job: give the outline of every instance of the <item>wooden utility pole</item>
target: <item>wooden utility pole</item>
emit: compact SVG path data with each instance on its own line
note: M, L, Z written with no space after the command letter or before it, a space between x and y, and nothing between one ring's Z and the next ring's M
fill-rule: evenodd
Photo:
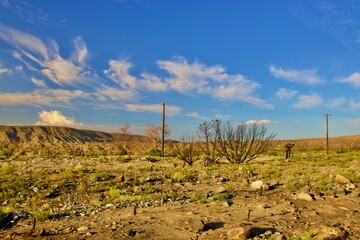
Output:
M324 115L326 118L326 139L327 153L327 157L329 154L329 141L328 126L328 117L332 115L327 113Z
M162 105L163 109L162 114L162 145L161 156L164 157L164 153L165 137L165 102L163 102Z

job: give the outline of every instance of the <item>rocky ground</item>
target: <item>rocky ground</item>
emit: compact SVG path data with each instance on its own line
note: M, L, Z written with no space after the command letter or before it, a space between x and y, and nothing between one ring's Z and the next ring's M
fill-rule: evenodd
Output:
M267 157L259 159L249 165L233 165L224 163L209 167L203 167L199 161L194 167L182 168L180 160L172 158L158 159L146 157L100 157L96 158L66 157L53 159L35 158L18 158L1 160L3 185L9 179L18 185L25 184L22 188L10 184L1 186L2 214L0 224L0 239L35 239L41 237L45 239L360 239L359 157L354 155L337 157L322 164L318 161L310 160L311 155L303 156L287 161L279 157ZM9 188L14 188L15 193L11 195ZM11 165L13 170L5 171ZM318 159L324 156L313 156Z

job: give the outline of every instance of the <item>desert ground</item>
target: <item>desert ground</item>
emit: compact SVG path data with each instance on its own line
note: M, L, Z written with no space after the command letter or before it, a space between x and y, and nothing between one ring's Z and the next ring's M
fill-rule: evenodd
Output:
M292 156L286 160L283 148L284 142L279 141L265 154L246 164L231 164L224 159L215 164L205 167L199 155L193 166L184 166L181 160L168 154L164 157L151 156L145 152L115 153L99 146L115 143L100 142L93 145L77 143L77 151L60 152L68 147L58 147L53 155L47 145L43 145L43 149L32 148L20 149L26 142L21 142L11 149L11 154L5 154L0 160L0 238L7 239L266 239L360 239L360 198L359 194L360 172L360 152L348 144L332 150L328 156L323 149L311 149L309 144L302 141L296 142ZM135 145L126 147L146 149L135 137ZM92 153L86 155L85 148ZM13 142L5 147L15 146Z

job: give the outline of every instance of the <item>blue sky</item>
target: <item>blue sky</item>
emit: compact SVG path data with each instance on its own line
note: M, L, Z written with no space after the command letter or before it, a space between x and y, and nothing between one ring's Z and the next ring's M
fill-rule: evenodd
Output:
M197 0L193 1L167 0L112 0L44 1L0 0L0 124L13 125L58 125L117 132L122 124L128 121L132 133L142 134L147 123L161 124L161 103L166 101L167 119L172 138L177 138L187 132L194 132L201 122L217 118L234 123L263 123L281 139L293 139L325 136L325 113L330 113L329 122L330 136L360 134L360 2L352 0L283 0L275 1L261 0L243 1Z

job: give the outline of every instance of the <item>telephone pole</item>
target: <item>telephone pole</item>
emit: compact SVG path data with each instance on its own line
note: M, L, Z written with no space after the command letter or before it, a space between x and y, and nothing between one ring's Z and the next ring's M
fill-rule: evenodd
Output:
M327 153L327 157L329 154L329 141L328 126L328 117L332 115L327 113L324 115L326 118L326 139Z
M164 157L164 153L165 137L165 102L164 102L161 104L163 108L162 111L163 109L162 114L162 145L161 156Z

